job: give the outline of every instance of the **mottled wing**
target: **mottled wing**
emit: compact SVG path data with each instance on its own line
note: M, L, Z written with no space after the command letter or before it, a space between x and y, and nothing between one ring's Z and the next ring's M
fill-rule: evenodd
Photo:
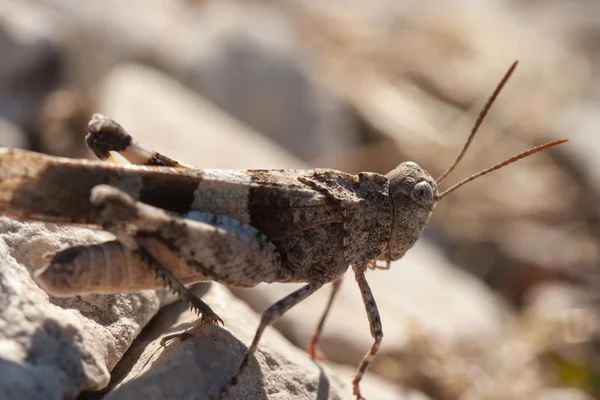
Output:
M115 165L97 161L77 160L47 156L27 151L0 149L0 213L21 219L90 225L96 225L98 220L97 211L89 201L91 189L96 185L105 184L117 187L143 202L170 211L185 215L191 211L211 212L217 214L226 215L253 226L274 240L293 236L304 230L323 225L342 222L342 212L337 202L326 194L302 182L297 178L310 171L276 170L263 170L249 171L182 169L128 165Z
M252 170L244 171L222 170L203 170L201 182L194 193L194 199L190 209L195 211L210 212L231 217L256 228L273 240L279 240L289 238L309 229L324 225L343 222L342 210L338 203L331 197L299 180L299 177L308 175L310 171L298 170Z

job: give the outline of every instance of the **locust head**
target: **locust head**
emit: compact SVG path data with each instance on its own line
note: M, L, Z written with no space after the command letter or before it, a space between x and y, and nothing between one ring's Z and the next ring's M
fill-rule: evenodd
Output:
M388 246L390 260L396 260L402 257L409 248L416 242L427 223L437 201L437 184L430 174L414 162L404 162L386 175L389 181L389 192L393 208L392 228Z
M553 141L526 151L466 178L441 193L438 192L438 186L454 169L466 152L485 117L494 101L516 67L517 63L515 61L481 111L463 148L454 162L438 179L434 180L430 174L414 162L404 162L387 174L389 185L389 192L393 209L391 228L388 244L387 251L380 256L379 260L392 261L399 259L410 249L417 240L425 227L435 206L443 197L469 182L479 177L508 165L520 159L554 146L567 142L566 139Z

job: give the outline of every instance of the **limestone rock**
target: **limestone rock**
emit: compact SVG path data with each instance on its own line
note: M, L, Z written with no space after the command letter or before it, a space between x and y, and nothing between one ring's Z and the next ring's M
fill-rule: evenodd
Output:
M0 391L2 399L73 399L84 389L99 389L107 385L110 377L109 372L119 360L141 329L159 308L160 298L155 292L147 291L134 294L102 295L59 299L47 296L32 280L31 273L43 265L43 253L56 251L70 245L90 243L106 240L106 234L84 229L36 223L22 223L0 216Z
M6 147L23 148L27 146L27 140L25 135L22 131L18 126L14 124L7 119L0 117L0 147Z
M218 391L222 384L228 380L241 361L259 323L259 318L249 307L231 295L227 289L215 284L202 297L225 321L225 328L215 326L193 327L197 317L182 304L175 304L165 307L135 342L121 362L128 365L128 372L114 391L107 396L106 400L183 398L188 399L207 399ZM275 330L268 327L263 336L256 355L234 389L230 393L230 400L255 399L285 400L300 399L329 399L353 399L351 383L353 371L346 368L337 373L338 366L323 366L309 360L307 354L294 347ZM408 389L403 389L367 375L362 386L363 394L369 398L381 400L426 400L426 396ZM159 344L162 337L182 330L190 327L193 337L182 340L176 339L163 348Z

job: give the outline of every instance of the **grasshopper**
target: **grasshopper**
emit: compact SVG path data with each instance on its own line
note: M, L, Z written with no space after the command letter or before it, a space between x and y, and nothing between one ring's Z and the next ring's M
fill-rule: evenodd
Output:
M436 180L415 162L404 162L386 175L365 172L354 175L328 169L300 170L205 170L194 168L142 147L116 122L98 114L94 115L88 126L87 145L101 161L74 160L48 156L21 150L4 149L0 154L0 213L21 219L99 227L114 234L117 239L99 244L72 247L59 252L35 275L39 285L52 295L62 296L133 291L169 286L201 315L199 323L224 323L207 304L187 290L186 284L201 281L215 281L229 286L250 287L262 282L299 282L307 284L264 310L252 343L236 372L222 387L217 396L222 399L236 383L256 350L263 331L276 319L328 283L332 283L330 299L308 346L310 357L315 359L315 348L344 273L352 267L367 312L373 344L362 360L353 382L353 392L357 399L363 399L359 384L383 339L382 327L376 303L365 277L367 269L388 269L391 261L400 259L419 238L437 202L469 181L530 155L568 141L558 140L531 149L471 176L440 193L437 188L461 160L494 101L516 67L516 61L507 72L481 111L462 150L452 165ZM131 165L116 165L113 153L121 154Z

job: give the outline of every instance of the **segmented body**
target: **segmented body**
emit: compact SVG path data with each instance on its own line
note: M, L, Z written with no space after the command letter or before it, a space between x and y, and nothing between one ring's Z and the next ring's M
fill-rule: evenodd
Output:
M251 286L261 282L307 282L319 275L324 283L336 279L352 264L369 261L380 256L385 249L390 234L392 213L387 178L378 174L364 173L357 176L331 170L225 170L175 169L167 167L124 165L49 157L33 153L15 150L2 152L0 159L0 212L21 218L97 226L101 225L98 209L88 200L93 187L104 184L118 188L141 202L192 220L198 220L218 228L220 223L211 222L210 215L225 217L256 229L255 240L264 246L273 245L282 262L279 270L269 274L265 267L253 265L249 268L262 268L252 280L247 272L238 278L232 273L225 279L215 279L200 268L177 254L169 254L164 238L147 237L147 247L184 283L207 280L216 280L232 286ZM77 256L78 271L68 283L65 276L51 277L51 271L66 272L56 261L46 268L44 277L55 282L63 281L65 295L77 293L77 284L81 293L100 291L105 292L137 290L146 284L155 288L154 277L142 282L139 254L112 249L117 244L111 244L111 252L102 247L89 248L90 254L84 254L84 248L69 251L69 257ZM199 247L210 244L191 241ZM10 164L12 168L2 168L2 163ZM90 273L90 280L80 275ZM125 276L132 277L129 283Z

